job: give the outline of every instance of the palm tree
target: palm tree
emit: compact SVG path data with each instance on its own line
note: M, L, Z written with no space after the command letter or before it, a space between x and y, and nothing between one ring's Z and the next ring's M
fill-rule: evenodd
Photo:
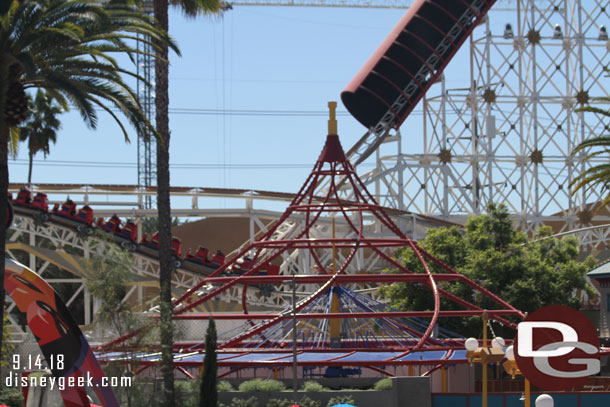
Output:
M31 114L21 127L20 132L20 141L27 141L29 153L28 174L28 184L31 186L33 161L34 156L39 152L43 152L45 159L50 152L50 143L55 143L57 138L57 131L61 128L61 124L58 118L59 114L63 113L63 109L58 105L54 103L47 93L39 89L36 94L31 107Z
M152 38L156 49L160 43L178 50L164 31L154 26L152 19L143 14L122 6L110 5L101 6L86 2L71 0L2 0L0 4L0 197L7 196L8 182L8 144L11 132L25 120L28 108L25 90L29 88L42 88L65 109L69 108L68 100L79 112L84 121L93 129L97 124L96 107L108 113L116 122L128 141L128 135L125 127L114 109L118 109L138 131L151 127L141 109L136 95L126 83L122 76L138 77L118 64L113 55L126 54L133 60L135 54L140 52L134 45L134 41L150 42L141 38ZM6 218L0 215L0 316L5 312L4 272L6 233ZM0 213L7 213L7 201L2 197L0 201ZM0 348L2 335L3 326L0 330Z
M159 272L160 294L160 338L162 355L161 362L161 369L163 377L163 405L169 407L175 407L172 318L171 277L174 270L174 263L171 250L171 224L169 154L170 138L168 108L169 110L169 84L168 48L162 44L158 43L157 57L155 63L155 90L156 130L159 135L157 139L157 199L159 230ZM176 0L171 3L180 6L186 15L193 17L202 14L219 12L219 0ZM168 13L169 0L154 0L154 16L162 30L169 32Z
M570 186L572 190L571 194L574 195L581 189L586 192L598 187L606 196L597 207L598 210L610 203L610 164L604 163L592 166L581 173L571 181ZM585 150L592 148L596 148L596 150L591 152L584 157L584 161L588 161L600 156L610 157L610 135L600 135L586 139L576 146L572 153L574 155ZM596 113L610 119L610 110L605 110L601 108L591 106L587 106L579 109L579 111ZM610 103L610 98L604 97L595 99L603 103Z

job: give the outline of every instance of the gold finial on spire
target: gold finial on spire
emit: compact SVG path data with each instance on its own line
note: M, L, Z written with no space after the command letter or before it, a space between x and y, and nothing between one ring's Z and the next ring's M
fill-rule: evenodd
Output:
M339 134L338 133L337 127L336 112L337 102L333 101L329 101L328 103L329 111L328 130L328 134L335 135Z

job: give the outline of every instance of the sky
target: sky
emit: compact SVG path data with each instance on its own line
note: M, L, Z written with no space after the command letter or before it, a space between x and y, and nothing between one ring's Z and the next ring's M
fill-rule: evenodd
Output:
M297 192L321 151L327 131L327 101L339 101L339 134L345 150L349 149L367 130L348 114L340 101L340 93L377 48L406 11L402 9L235 6L220 17L185 18L178 9L172 9L170 16L170 33L180 46L182 57L171 54L170 78L171 182L172 186L241 188L288 192ZM131 143L126 143L117 125L102 112L97 130L88 129L76 112L62 115L63 128L46 161L38 154L33 175L33 183L117 184L137 184L137 136L131 131ZM448 88L469 88L469 55L467 47L462 47L444 71ZM421 102L401 128L404 152L422 151L423 122ZM27 148L23 144L17 159L9 162L11 182L25 182L27 178ZM515 0L500 0L492 10L492 31L499 36L511 17L500 9ZM361 173L373 167L372 157L359 168ZM433 85L428 95L440 93L440 85ZM553 22L549 21L543 34L550 35Z
M340 93L401 17L405 10L295 7L264 7L236 6L221 17L186 18L174 8L170 16L170 32L181 48L182 57L171 55L170 80L171 184L176 186L248 188L288 192L296 192L312 167L323 145L327 130L327 101L340 100ZM62 128L47 160L40 153L36 158L33 174L33 183L137 184L137 137L131 132L131 143L125 143L117 125L102 112L97 130L88 129L75 111L61 116ZM365 128L348 115L339 103L339 132L346 151L365 132ZM22 143L17 160L9 161L11 182L27 181L27 147ZM303 111L307 114L285 115L287 111ZM239 110L252 111L247 115L236 115Z

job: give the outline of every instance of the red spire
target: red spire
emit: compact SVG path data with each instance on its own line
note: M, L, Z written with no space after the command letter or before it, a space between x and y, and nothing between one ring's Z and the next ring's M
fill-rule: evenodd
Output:
M339 162L346 161L346 157L340 142L338 135L334 134L329 134L327 137L326 142L320 156L318 160L320 162Z

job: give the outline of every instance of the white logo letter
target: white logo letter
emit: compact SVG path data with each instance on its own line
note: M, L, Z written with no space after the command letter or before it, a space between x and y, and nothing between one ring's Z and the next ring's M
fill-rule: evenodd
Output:
M534 357L533 361L535 366L542 372L549 376L563 378L579 378L591 376L600 372L600 360L593 358L572 358L568 360L568 363L572 365L586 365L586 369L578 371L572 371L566 372L557 370L550 366L548 359L548 357ZM581 342L555 342L541 347L540 350L550 350L557 349L565 345L569 345L579 349L589 354L595 354L599 350L594 346L590 344Z
M563 338L561 342L578 342L578 335L574 328L564 323L547 321L526 321L518 324L518 347L517 352L520 357L554 357L566 355L572 351L574 347L569 346L553 348L555 350L542 350L549 345L542 346L539 350L533 350L533 332L534 328L544 328L553 329L561 332Z

